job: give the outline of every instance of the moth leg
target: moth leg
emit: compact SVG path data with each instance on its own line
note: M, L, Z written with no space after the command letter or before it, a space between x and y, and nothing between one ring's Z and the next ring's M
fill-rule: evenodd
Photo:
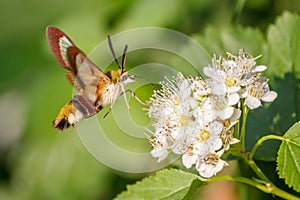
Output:
M126 104L128 108L129 111L130 109L130 107L126 97L126 94L124 94L128 91L123 88L125 87L120 87L122 88L122 92L121 95L124 95L124 99Z
M104 118L109 114L112 109L112 107L110 107L108 111L107 111L103 117Z
M140 99L137 97L137 96L132 90L128 89L124 92L129 92L131 96L135 98L138 102L145 106L150 106L148 104L144 102Z

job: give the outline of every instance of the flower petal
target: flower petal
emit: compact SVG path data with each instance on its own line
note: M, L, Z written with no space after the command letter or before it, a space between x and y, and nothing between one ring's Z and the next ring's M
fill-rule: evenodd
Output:
M235 124L239 119L241 115L241 110L234 108L234 111L231 117L230 116L230 121L234 123L231 124Z
M151 152L151 154L153 157L157 157L158 159L157 163L158 162L159 162L165 159L168 155L168 151L165 149L153 149Z
M245 104L251 109L255 109L257 108L261 105L261 101L257 98L250 96L248 96L245 100Z
M209 132L214 135L219 135L221 132L223 128L223 124L217 121L213 121L210 125L209 128Z
M261 72L266 70L268 68L264 65L257 65L259 66L255 66L254 69L255 72Z
M226 107L223 111L219 112L218 115L222 120L225 120L230 118L234 112L234 108L232 107Z
M201 164L197 166L199 167L196 167L197 170L201 176L205 178L209 178L213 176L215 173L213 169L210 169L212 168L204 163Z
M236 138L232 138L232 140L230 142L231 146L233 144L239 143L241 141Z
M278 94L276 92L272 91L268 92L270 93L266 93L268 94L264 96L261 98L262 101L267 102L272 102L277 98Z
M228 93L234 93L238 92L241 88L240 86L235 86L231 87L228 87L227 90Z
M191 168L192 165L196 163L197 156L193 154L194 155L190 155L187 153L182 156L182 161L183 165L187 168Z
M228 96L228 105L234 105L238 103L240 99L240 98L239 94L235 93L231 94Z

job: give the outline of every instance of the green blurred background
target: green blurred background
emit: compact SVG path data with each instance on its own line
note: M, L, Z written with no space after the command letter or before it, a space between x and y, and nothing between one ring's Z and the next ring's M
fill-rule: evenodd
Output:
M254 26L264 33L268 24L273 22L276 16L287 10L299 13L300 5L297 0L258 0L240 1L226 0L222 1L214 0L147 0L143 1L133 0L124 1L106 0L95 0L81 1L77 0L51 1L43 1L1 0L0 5L0 58L1 62L0 83L0 199L111 199L121 191L125 189L126 184L133 183L144 175L126 174L112 170L95 160L86 150L80 142L77 134L73 129L61 134L51 127L51 123L61 106L71 98L72 90L64 76L64 72L59 66L49 50L45 35L45 29L47 25L56 25L66 32L84 52L88 53L109 34L113 34L139 27L155 26L173 29L196 38L209 33L209 27L218 27L220 31L233 23L245 26ZM135 65L137 61L133 60L131 64ZM213 53L208 49L209 54Z

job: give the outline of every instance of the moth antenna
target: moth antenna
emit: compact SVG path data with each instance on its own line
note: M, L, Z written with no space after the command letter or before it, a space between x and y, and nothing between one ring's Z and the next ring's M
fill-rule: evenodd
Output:
M128 45L125 45L123 53L122 62L121 64L122 74L125 70L125 65L126 59L126 55L128 47Z
M114 59L116 63L120 70L121 69L122 69L118 60L115 54L115 52L113 48L112 42L110 37L108 34L108 39L109 47L113 56Z

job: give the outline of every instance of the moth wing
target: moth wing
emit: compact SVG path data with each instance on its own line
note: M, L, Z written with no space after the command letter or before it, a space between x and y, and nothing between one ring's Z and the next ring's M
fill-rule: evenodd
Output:
M62 31L56 27L52 26L48 26L46 32L47 39L52 52L55 57L62 67L70 71L66 75L71 84L81 93L89 99L94 102L96 101L101 90L106 87L106 85L110 83L110 79L93 63L87 58L83 52L79 50L71 39Z
M87 98L93 102L97 101L99 97L99 91L103 90L107 85L111 83L111 81L108 76L101 71L90 59L85 56L83 52L81 52L78 48L74 46L70 46L67 50L68 63L69 62L71 67L77 69L77 75L74 82L74 87L78 89L80 93L87 97Z
M67 49L71 46L76 46L73 42L66 34L56 27L52 26L48 26L46 30L46 34L48 42L49 45L53 54L62 67L70 71L76 76L77 72L75 67L75 69L71 67L67 57Z

